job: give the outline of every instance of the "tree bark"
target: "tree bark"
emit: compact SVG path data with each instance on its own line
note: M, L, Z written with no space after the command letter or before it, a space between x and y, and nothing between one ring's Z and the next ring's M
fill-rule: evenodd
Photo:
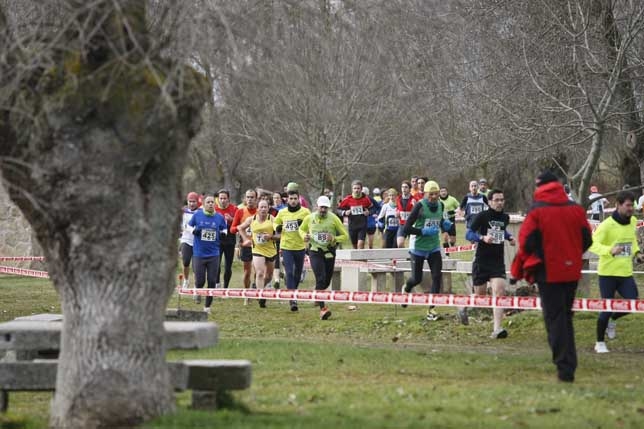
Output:
M0 131L4 141L0 151L0 167L9 195L27 217L43 249L52 279L61 299L64 318L55 396L49 425L59 428L129 427L174 409L174 400L166 366L163 323L165 307L173 288L182 173L190 140L199 129L199 112L209 92L201 76L162 58L149 47L145 23L145 2L120 0L96 4L88 9L71 0L70 5L79 14L60 44L41 56L51 59L21 75L14 71L29 63L18 51L9 52L2 80L3 94L9 94L1 110Z

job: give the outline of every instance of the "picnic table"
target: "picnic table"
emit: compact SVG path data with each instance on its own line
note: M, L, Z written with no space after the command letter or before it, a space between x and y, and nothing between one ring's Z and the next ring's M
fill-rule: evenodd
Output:
M62 327L62 315L52 314L39 314L14 319L8 322L0 323L0 351L4 351L5 355L0 362L0 411L7 411L10 391L55 391L57 363ZM212 409L217 407L217 396L229 390L235 390L249 388L251 380L251 363L246 360L186 360L168 363L171 380L175 391L192 390L192 407L198 409ZM218 326L212 322L174 321L164 321L166 349L199 349L216 345L218 341Z

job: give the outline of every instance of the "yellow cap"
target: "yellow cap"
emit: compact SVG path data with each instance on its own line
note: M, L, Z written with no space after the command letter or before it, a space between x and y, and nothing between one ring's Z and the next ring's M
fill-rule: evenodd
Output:
M433 181L428 181L424 186L424 192L439 192L440 190L440 188L437 182Z

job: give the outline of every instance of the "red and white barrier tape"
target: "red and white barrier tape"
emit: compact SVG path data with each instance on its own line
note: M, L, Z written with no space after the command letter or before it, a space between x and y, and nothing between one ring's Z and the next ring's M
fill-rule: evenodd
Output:
M465 295L380 292L352 291L324 291L302 290L248 289L211 289L179 288L177 292L181 295L195 295L225 298L248 298L276 300L323 301L328 302L362 304L404 304L412 306L426 306L430 305L439 306L481 308L529 309L536 310L541 309L540 298L533 296L501 296L497 297L487 296ZM594 299L580 298L573 301L573 311L612 311L636 313L644 313L644 300L604 299Z
M443 249L447 253L455 253L462 252L471 251L476 249L476 244L469 244L471 245L466 245L450 247Z
M18 256L6 257L0 256L0 261L42 261L46 260L44 256Z
M41 278L49 278L48 272L44 271L34 270L14 267L0 266L0 274L12 274L16 275L32 277Z

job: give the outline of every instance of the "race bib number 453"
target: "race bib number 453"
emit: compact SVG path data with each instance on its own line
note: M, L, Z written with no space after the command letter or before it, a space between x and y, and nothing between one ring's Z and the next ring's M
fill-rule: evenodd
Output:
M287 232L295 232L297 231L299 226L297 220L289 220L285 222L284 226L284 230Z

